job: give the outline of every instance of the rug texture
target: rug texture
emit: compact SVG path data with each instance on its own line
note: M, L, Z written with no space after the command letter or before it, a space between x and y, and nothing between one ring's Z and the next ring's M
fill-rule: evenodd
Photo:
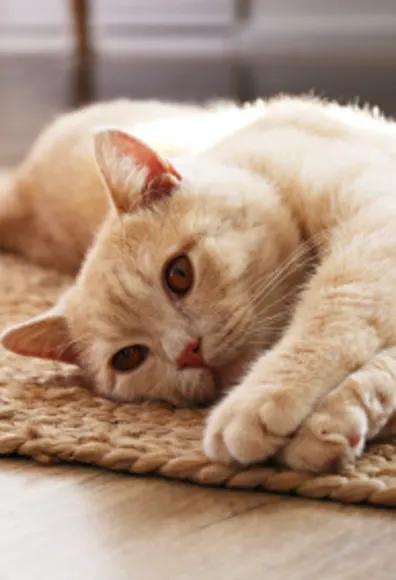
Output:
M84 388L74 367L13 356L2 349L0 353L0 455L22 455L43 463L58 461L77 462L134 474L149 474L194 482L198 484L222 486L238 489L255 489L297 494L318 499L326 498L349 503L369 503L373 505L396 506L396 440L371 445L358 463L340 475L315 476L294 472L271 466L249 468L231 467L210 462L200 450L205 410L173 410L164 406L151 404L135 405L130 404L120 405L94 396ZM38 313L52 305L69 280L56 273L40 269L11 256L0 255L0 328Z

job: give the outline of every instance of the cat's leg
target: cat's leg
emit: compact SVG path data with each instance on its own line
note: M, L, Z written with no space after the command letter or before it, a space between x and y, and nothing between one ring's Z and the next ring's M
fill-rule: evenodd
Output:
M380 241L375 233L372 239L354 235L344 229L302 296L290 326L281 340L272 350L258 359L242 383L231 391L210 414L204 437L204 449L211 458L222 461L236 460L246 464L263 460L274 454L288 443L293 435L324 397L346 380L348 376L365 366L383 347L384 342L396 331L396 306L393 289L396 285L396 262L392 232Z
M294 469L318 472L338 469L347 463L352 462L363 452L366 442L376 437L389 424L396 411L396 346L382 351L377 355L366 366L352 374L336 389L330 393L304 423L290 443L281 453L281 461ZM392 426L396 433L396 425Z

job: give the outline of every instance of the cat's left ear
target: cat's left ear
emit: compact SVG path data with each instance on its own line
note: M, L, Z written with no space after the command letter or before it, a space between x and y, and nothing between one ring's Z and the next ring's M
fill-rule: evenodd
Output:
M71 364L78 364L77 359L72 347L66 318L63 313L61 305L56 305L54 308L36 317L6 329L0 336L0 344L8 350L20 355L48 359Z
M145 143L120 130L109 129L96 132L94 139L95 156L101 172L109 191L113 204L120 213L125 213L131 211L139 206L150 206L158 200L171 195L175 188L181 180L181 176L171 164L165 160Z

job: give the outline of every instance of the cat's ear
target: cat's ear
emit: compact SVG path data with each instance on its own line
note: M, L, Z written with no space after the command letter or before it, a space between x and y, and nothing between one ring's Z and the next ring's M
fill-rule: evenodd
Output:
M48 359L71 364L77 364L77 360L72 347L66 318L62 312L61 306L57 305L52 309L41 315L6 329L0 336L0 344L8 350L20 355Z
M165 160L145 143L119 130L109 129L96 132L94 138L95 157L110 194L113 204L120 213L126 213L139 206L150 206L158 200L171 195L177 185L181 180L181 176L169 162Z

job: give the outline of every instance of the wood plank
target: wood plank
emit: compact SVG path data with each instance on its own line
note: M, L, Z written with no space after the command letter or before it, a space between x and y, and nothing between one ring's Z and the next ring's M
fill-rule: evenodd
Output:
M0 463L0 546L1 562L0 577L9 580L28 578L32 580L58 579L119 580L135 578L139 580L169 579L212 580L225 577L229 580L261 579L274 580L306 580L310 578L338 578L356 580L372 576L379 580L394 579L394 546L396 530L395 514L391 511L362 507L355 507L255 492L241 492L205 488L177 482L115 474L87 468L66 466L42 467L23 460L2 459Z

